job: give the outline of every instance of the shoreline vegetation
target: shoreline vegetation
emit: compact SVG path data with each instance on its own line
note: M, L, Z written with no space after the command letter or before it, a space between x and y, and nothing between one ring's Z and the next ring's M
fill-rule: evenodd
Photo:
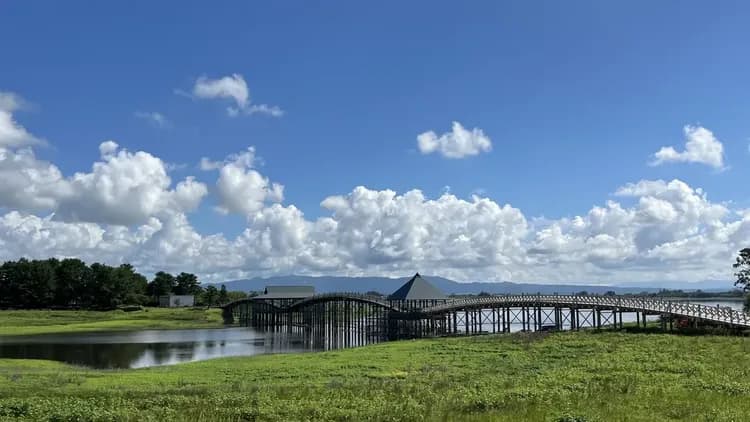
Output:
M78 333L104 331L124 331L154 329L223 328L224 326L220 308L196 308L145 308L141 310L128 312L122 310L102 311L75 310L0 310L0 336L13 336L47 334Z
M416 420L519 421L695 420L743 420L750 412L750 368L746 358L750 350L750 338L725 336L687 336L670 334L588 331L584 332L533 333L399 341L328 352L228 358L135 370L92 370L49 361L0 359L0 420L14 417L37 420L280 420Z

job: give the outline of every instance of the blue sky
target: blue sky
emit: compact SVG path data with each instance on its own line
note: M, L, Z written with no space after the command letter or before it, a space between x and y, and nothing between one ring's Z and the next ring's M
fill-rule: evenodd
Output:
M727 208L722 225L740 224L750 203L746 189L750 116L747 4L691 2L474 2L468 6L445 2L321 2L222 2L218 3L144 2L4 2L0 7L0 39L4 40L0 90L21 97L27 105L13 112L14 121L48 144L33 146L36 159L55 164L64 177L91 170L103 141L112 140L130 152L145 151L169 165L172 184L192 175L208 189L196 209L185 213L195 233L203 237L221 232L229 242L253 225L244 213L214 211L223 199L215 194L216 173L197 169L201 157L220 161L253 145L257 158L253 167L265 177L284 186L282 206L296 206L310 224L333 213L320 203L330 195L347 196L360 184L373 191L393 190L399 195L418 188L428 200L437 200L447 189L460 200L471 202L472 193L521 211L529 226L519 255L504 252L492 264L477 259L481 246L441 272L463 279L549 279L560 273L536 274L528 260L545 225L559 222L564 237L570 221L611 200L636 213L643 197L670 198L669 194L614 195L629 182L676 180L707 193L706 202ZM402 250L389 255L384 268L377 257L358 265L306 266L297 262L307 252L273 250L276 255L295 259L290 266L245 261L217 269L197 268L208 277L298 272L393 274L434 262ZM419 151L416 137L424 132L447 133L455 120L469 130L477 128L492 142L491 150L457 159ZM240 74L248 86L250 103L277 106L285 112L279 118L261 113L228 116L231 98L198 98L193 92L201 77L209 81ZM654 163L654 154L662 147L686 148L685 125L708 129L723 147L722 166L685 162ZM618 268L640 268L654 259L655 245L700 242L694 236L721 237L707 229L713 222L707 217L632 255L617 255ZM663 258L646 273L613 272L612 263L590 262L592 271L565 276L585 280L682 277ZM86 219L68 208L28 209L0 201L0 208L42 217L56 210L59 222L109 224L107 219ZM156 267L131 251L102 258L140 262L144 268ZM711 259L730 259L736 245L727 240ZM169 122L162 126L136 113L159 113ZM731 276L714 263L714 269L701 278ZM571 260L554 258L544 265L564 265ZM450 242L465 234L457 231L446 237ZM586 232L587 240L603 233ZM142 221L129 225L133 232Z

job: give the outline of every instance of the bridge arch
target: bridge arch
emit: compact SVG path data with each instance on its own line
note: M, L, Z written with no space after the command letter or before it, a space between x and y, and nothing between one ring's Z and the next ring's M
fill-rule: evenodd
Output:
M308 297L293 303L287 308L290 311L297 311L302 308L316 304L334 302L353 302L377 306L390 311L399 311L398 307L378 297L354 293L329 293L327 294L321 294Z

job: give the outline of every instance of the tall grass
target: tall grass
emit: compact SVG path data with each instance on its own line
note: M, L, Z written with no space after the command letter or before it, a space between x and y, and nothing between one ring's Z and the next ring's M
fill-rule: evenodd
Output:
M83 369L46 361L0 360L0 418L24 418L44 420L279 420L337 420L600 421L744 421L750 413L750 365L747 361L750 339L736 337L580 332L543 335L522 334L393 342L356 349L319 353L231 358L137 370L102 371Z
M0 311L0 335L18 335L84 332L110 330L161 329L195 328L222 327L222 321L220 309L190 308L145 308L141 311L125 312L121 310L109 311L68 311L34 310Z

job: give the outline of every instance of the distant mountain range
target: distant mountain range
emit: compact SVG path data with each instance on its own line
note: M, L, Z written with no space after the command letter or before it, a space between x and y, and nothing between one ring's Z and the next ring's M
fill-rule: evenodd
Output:
M732 281L709 281L697 283L663 282L651 284L647 286L627 283L611 286L576 284L534 284L503 282L475 282L463 283L437 276L424 276L428 281L447 294L477 294L481 292L496 294L518 294L522 293L533 294L570 294L584 291L595 294L602 294L610 290L620 294L647 292L656 292L662 288L673 289L715 291L726 291L732 288ZM228 290L251 291L261 291L268 285L313 285L317 293L336 292L355 292L362 293L374 291L384 294L391 294L410 278L318 276L320 277L291 275L230 281L216 284L224 284Z

